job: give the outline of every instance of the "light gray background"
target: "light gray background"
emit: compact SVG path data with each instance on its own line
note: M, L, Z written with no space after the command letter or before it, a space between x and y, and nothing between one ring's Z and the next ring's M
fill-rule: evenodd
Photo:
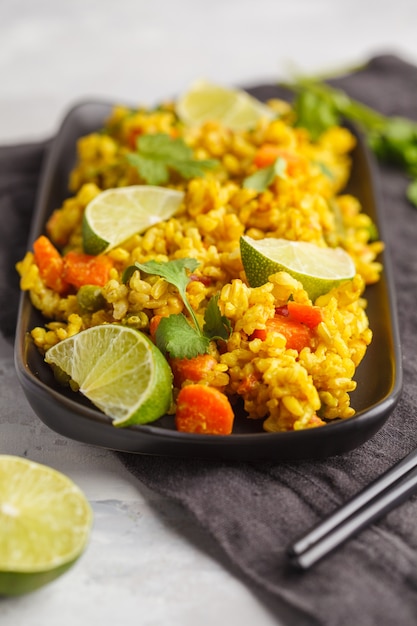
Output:
M228 85L249 85L288 78L291 69L306 72L320 72L358 65L374 54L390 52L417 63L417 3L413 0L371 2L367 0L171 0L71 0L0 0L0 144L46 139L56 131L65 112L77 101L100 98L137 104L153 104L184 89L192 80L202 77ZM63 439L45 427L33 413L22 394L14 372L12 347L0 339L0 366L5 373L0 391L0 453L23 455L61 470L77 481L93 505L95 520L91 541L83 557L68 574L42 590L20 599L0 600L1 626L80 626L121 624L184 626L210 626L217 624L271 626L278 623L273 609L229 571L212 544L179 507L146 490L130 476L111 453Z

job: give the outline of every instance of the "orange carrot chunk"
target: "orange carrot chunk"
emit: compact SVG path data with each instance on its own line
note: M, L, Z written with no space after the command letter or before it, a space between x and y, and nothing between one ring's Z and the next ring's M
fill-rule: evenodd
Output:
M66 281L77 289L84 285L91 285L104 286L108 281L110 277L110 271L113 267L113 263L111 259L103 255L94 256L79 252L71 251L66 254L63 259L64 263L64 276Z
M177 430L181 432L204 434L227 435L231 434L233 426L234 417L234 413L227 396L216 389L216 388L201 384L191 384L182 388L178 395L175 422Z
M282 155L282 149L275 145L266 143L261 146L260 147L255 154L253 162L259 168L264 168L274 163L278 157Z
M62 256L52 243L46 236L42 235L33 243L34 257L35 262L38 267L40 275L47 287L60 294L64 293L68 289L68 284L64 277L64 262Z
M304 324L310 328L315 328L319 323L323 321L323 315L322 310L320 307L307 304L302 304L291 301L289 301L287 305L288 309L288 316L290 320L297 321Z
M160 322L163 316L161 315L155 315L150 319L149 325L149 329L150 337L155 344L156 340L156 332Z
M251 335L251 339L260 338L263 342L269 333L278 333L284 336L286 340L286 347L289 349L293 349L299 352L305 347L310 345L311 339L310 329L306 325L283 316L284 315L278 315L266 321L266 329L255 330Z
M191 381L196 383L204 380L207 375L217 364L216 358L208 354L200 354L195 357L189 359L185 358L174 358L169 360L174 377L174 385L179 388L186 380Z
M277 158L283 158L286 162L286 171L289 176L296 176L303 173L306 169L307 165L307 161L303 155L297 154L289 150L273 144L266 143L261 146L260 147L255 154L253 163L260 169L267 167L273 164Z

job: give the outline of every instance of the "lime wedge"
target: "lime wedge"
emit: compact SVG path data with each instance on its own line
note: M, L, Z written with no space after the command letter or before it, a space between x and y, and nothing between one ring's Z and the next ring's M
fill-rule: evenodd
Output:
M89 538L93 517L91 508L83 493L68 477L49 467L16 456L0 455L0 595L17 595L32 591L55 579L69 569L83 552Z
M172 402L172 372L164 356L146 335L134 329L115 324L107 324L90 328L64 340L53 346L45 353L45 361L66 374L79 387L79 391L101 410L113 419L114 426L126 426L134 424L143 424L154 421L167 412Z
M97 195L86 207L83 220L83 246L86 253L95 255L105 252L119 245L134 234L143 232L152 225L168 219L176 213L184 198L183 192L168 188L145 185L135 185L126 187L114 188L106 190Z
M190 87L177 101L176 110L179 117L184 123L192 126L201 124L207 121L215 120L234 130L243 130L253 128L260 118L272 119L276 114L267 106L242 90L226 88L203 80L199 80L193 83Z
M309 242L295 241L273 238L265 238L261 240L256 240L244 235L240 240L240 248L242 261L248 282L251 287L258 287L268 282L269 276L280 271L285 271L301 282L304 288L313 302L319 297L345 281L353 278L355 274L355 265L349 254L341 248L331 248L321 247Z

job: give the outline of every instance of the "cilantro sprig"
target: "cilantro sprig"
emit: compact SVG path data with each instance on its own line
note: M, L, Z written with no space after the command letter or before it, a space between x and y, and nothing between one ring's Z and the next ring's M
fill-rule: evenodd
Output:
M323 132L333 125L339 125L343 119L354 122L359 126L367 140L370 147L380 161L395 165L404 171L412 179L407 189L407 197L412 204L417 207L417 122L407 118L395 116L385 116L372 108L348 96L343 90L337 89L322 81L307 77L298 79L292 84L284 85L296 94L294 109L296 117L296 125L308 129L313 140L317 140Z
M184 258L166 262L150 261L143 263L136 263L126 269L123 275L123 282L127 282L137 269L149 274L161 276L168 282L176 287L192 320L192 325L183 313L175 314L162 318L158 326L155 337L157 346L163 353L168 354L172 357L185 358L191 358L208 351L211 340L227 340L230 334L231 327L230 322L226 317L222 315L218 306L218 294L211 298L205 312L203 329L202 329L187 297L186 289L190 279L187 270L192 273L200 264L193 258Z
M253 174L247 177L243 181L243 187L247 189L252 189L261 192L266 190L277 176L284 179L286 176L287 161L282 157L278 157L271 165L260 169Z
M174 138L164 133L157 133L153 134L144 134L138 137L136 144L137 151L127 153L127 161L136 168L140 176L150 185L163 185L169 181L171 170L186 179L204 176L206 171L214 168L218 165L218 161L214 159L199 160L194 158L193 151L180 137Z

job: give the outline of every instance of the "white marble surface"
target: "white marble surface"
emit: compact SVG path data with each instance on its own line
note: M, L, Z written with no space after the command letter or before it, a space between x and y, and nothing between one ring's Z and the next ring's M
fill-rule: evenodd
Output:
M178 92L194 79L202 76L221 83L249 85L286 77L289 66L315 72L354 65L379 52L393 52L417 63L417 3L413 0L369 2L365 0L212 0L204 2L197 0L77 0L58 2L51 0L0 0L0 144L28 141L53 135L65 111L77 100L101 98L150 104ZM33 594L17 599L0 600L1 626L80 626L120 624L186 626L218 624L270 626L279 622L274 610L231 573L212 542L178 506L150 492L129 475L112 453L66 440L46 428L35 416L22 394L14 372L12 347L0 340L0 453L23 455L52 466L74 478L90 500L96 516L91 541L81 560L61 579Z

